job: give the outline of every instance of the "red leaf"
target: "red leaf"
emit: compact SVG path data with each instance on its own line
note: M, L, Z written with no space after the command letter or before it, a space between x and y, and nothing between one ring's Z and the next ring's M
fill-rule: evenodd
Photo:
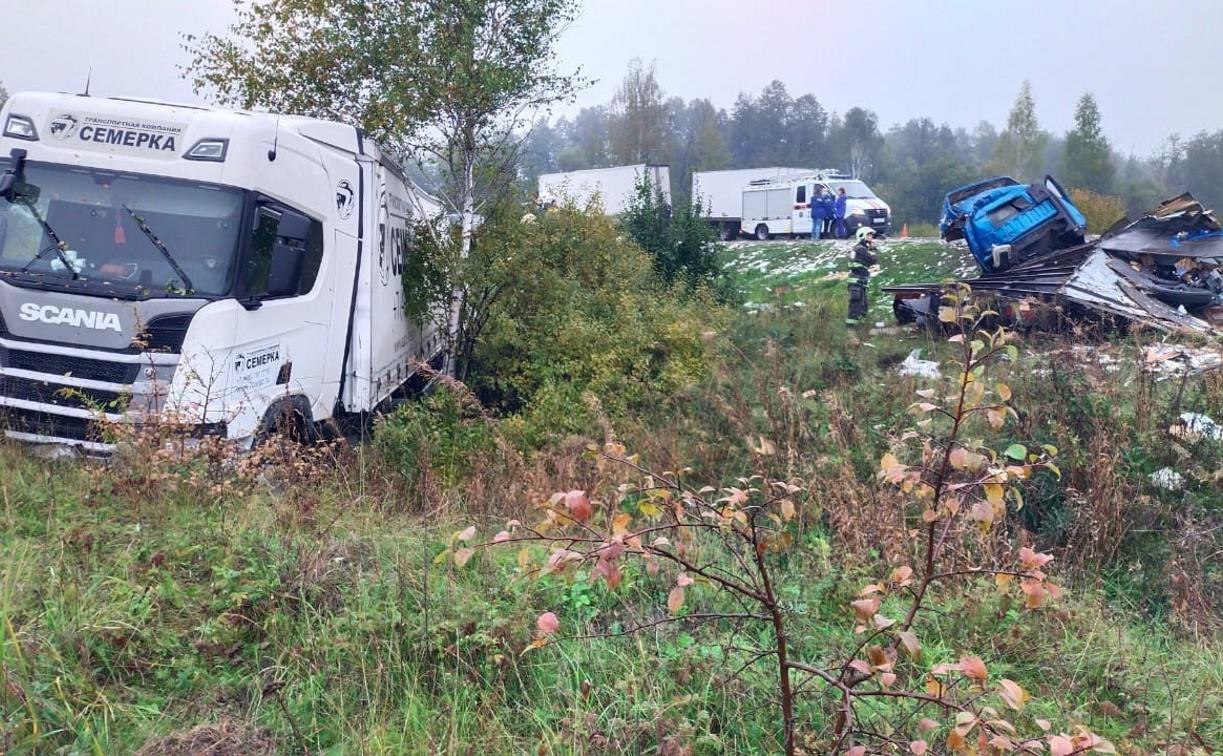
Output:
M685 587L692 584L696 581L684 573L680 573L677 578L676 584L680 587Z
M584 490L571 490L565 494L565 505L571 517L578 522L586 522L591 516L593 512L589 498Z
M510 539L510 535L508 531L502 530L495 535L492 540L493 543L499 543L507 541Z
M919 657L921 650L921 646L915 634L911 631L901 631L898 636L905 651L911 658L915 659Z
M913 740L909 745L910 752L916 756L922 756L928 751L928 744L923 740Z
M1028 547L1021 547L1019 550L1019 559L1020 563L1025 570L1032 570L1039 569L1055 558L1051 555L1038 553Z
M1034 609L1040 607L1044 602L1047 596L1047 593L1040 580L1026 579L1021 582L1021 588L1026 597L1025 603L1028 608Z
M1017 710L1021 710L1029 696L1023 688L1013 681L1004 678L999 681L1000 691L1000 695L1006 704L1013 709Z
M554 613L549 611L542 614L537 618L537 627L543 636L547 636L556 632L559 627L559 619Z
M615 590L622 581L622 574L617 562L609 559L600 559L596 564L595 569L606 581L609 588Z
M878 611L881 605L881 601L877 598L867 598L858 600L851 602L851 606L859 619L864 622L869 622Z
M984 663L979 657L971 656L966 656L961 659L960 664L961 669L966 676L976 681L981 682L987 679L988 675L987 669Z
M683 587L675 586L669 593L667 601L667 605L668 609L672 615L677 614L683 607L685 600L685 593Z
M1068 756L1076 750L1071 739L1064 735L1050 735L1049 740L1050 750L1051 756Z

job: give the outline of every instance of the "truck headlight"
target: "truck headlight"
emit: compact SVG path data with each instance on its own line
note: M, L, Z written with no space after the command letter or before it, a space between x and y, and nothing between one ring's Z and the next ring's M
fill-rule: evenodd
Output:
M29 141L38 141L38 135L32 119L21 115L11 114L6 118L3 134L4 136Z

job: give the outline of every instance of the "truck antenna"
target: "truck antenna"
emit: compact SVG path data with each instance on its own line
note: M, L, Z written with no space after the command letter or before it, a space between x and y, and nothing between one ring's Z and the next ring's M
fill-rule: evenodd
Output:
M278 139L279 133L279 114L277 114L275 124L275 130L274 139L272 147L268 152L267 155L269 162L275 161L277 156Z
M87 73L87 78L82 96L89 97L90 95L91 76L92 72L92 66L89 66Z

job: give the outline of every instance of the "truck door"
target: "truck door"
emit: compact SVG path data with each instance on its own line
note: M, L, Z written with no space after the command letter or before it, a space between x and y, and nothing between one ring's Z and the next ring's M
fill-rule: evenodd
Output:
M793 231L797 234L810 234L812 225L809 200L812 187L806 184L798 184L795 189L795 196L793 224Z
M302 410L310 409L321 390L331 320L330 287L319 282L325 247L323 223L298 209L264 196L258 200L249 233L248 250L239 273L239 294L235 343L228 360L230 404L239 408L238 428L231 428L231 437L257 431L269 406L281 398L296 396Z

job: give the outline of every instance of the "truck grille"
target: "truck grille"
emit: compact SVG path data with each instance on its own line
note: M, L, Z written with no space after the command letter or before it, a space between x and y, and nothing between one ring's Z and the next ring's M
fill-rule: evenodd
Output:
M0 407L0 417L6 430L72 440L97 442L101 440L100 430L92 419L50 414L38 411L8 407Z
M87 410L92 413L123 414L127 409L134 387L139 391L153 384L139 382L146 369L150 378L173 371L173 363L163 355L178 355L194 314L171 314L153 318L129 348L110 351L89 349L86 357L37 350L35 343L11 334L0 316L0 334L4 339L0 346L0 401L0 430L41 436L43 441L57 440L101 443L104 439L94 418L69 415L69 411ZM140 412L157 411L161 404L160 398L137 393ZM87 388L65 385L82 381L93 381L117 385L107 389ZM13 402L26 402L42 405L38 410L3 405ZM37 375L12 375L15 370ZM219 424L220 433L224 434L224 424ZM218 432L210 425L205 431Z
M132 383L139 373L140 367L139 363L118 362L57 354L0 347L0 366L59 376L69 375L78 379L93 380L115 383Z
M120 392L73 387L13 376L0 376L0 396L8 398L74 408L115 413L122 411L127 397Z

